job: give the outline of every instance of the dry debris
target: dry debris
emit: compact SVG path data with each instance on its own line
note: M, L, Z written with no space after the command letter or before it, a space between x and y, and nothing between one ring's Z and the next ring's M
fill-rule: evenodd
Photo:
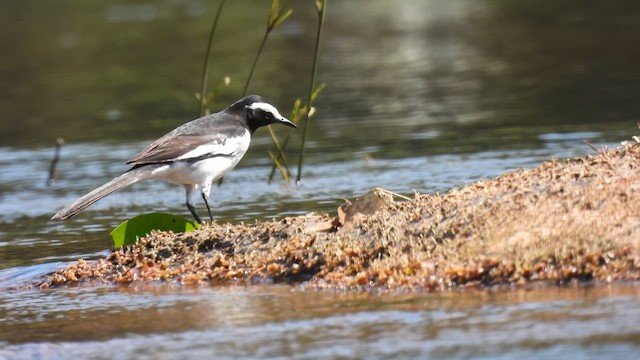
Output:
M154 232L134 245L116 250L107 258L95 261L82 261L50 275L38 285L42 288L73 284L93 284L103 282L122 284L145 281L172 282L191 284L301 283L308 287L327 288L348 288L403 289L413 291L430 291L450 288L504 285L522 285L534 282L561 284L580 281L640 280L640 144L636 141L615 149L564 161L548 161L533 169L520 169L491 180L482 181L438 195L417 195L409 201L394 201L388 193L378 189L339 210L340 217L311 213L306 215L250 225L212 224L192 233Z

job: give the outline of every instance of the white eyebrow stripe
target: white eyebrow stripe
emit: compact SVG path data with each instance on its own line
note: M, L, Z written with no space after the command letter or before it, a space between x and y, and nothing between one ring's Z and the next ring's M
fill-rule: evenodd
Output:
M276 108L272 105L268 103L260 102L255 102L248 106L248 108L253 110L258 109L271 113L278 119L282 119L283 117Z

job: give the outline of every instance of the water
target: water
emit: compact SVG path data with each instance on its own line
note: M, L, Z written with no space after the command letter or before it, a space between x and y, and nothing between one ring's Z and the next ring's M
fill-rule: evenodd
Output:
M138 359L205 358L289 358L304 359L327 358L518 358L598 358L615 356L628 357L640 347L640 331L637 326L640 317L639 288L635 286L619 286L599 288L543 289L503 292L476 292L415 295L358 293L306 292L282 286L238 288L193 289L141 286L125 288L64 289L0 295L0 311L5 325L12 330L3 336L4 345L0 354L9 358L134 358ZM19 304L12 298L20 296Z
M405 194L439 192L549 159L581 155L592 151L583 141L611 147L638 133L640 78L639 33L628 30L640 21L640 6L630 2L581 6L575 1L402 1L329 2L318 75L327 86L317 103L318 114L311 127L302 184L267 183L269 141L265 130L258 133L247 156L212 194L216 221L247 222L317 211L333 212L344 201L377 186ZM110 251L109 231L122 221L141 212L162 211L188 216L182 188L155 182L137 184L107 197L67 223L48 220L59 208L127 169L124 162L155 138L197 116L198 106L192 94L199 89L201 62L216 4L200 0L153 3L58 2L0 3L0 89L0 288L20 286L75 259L104 257ZM389 295L312 293L296 288L189 289L153 286L147 287L4 291L0 296L0 356L49 357L193 357L210 352L220 357L439 357L601 357L637 352L637 288L552 289L500 294ZM295 98L306 96L315 28L313 7L296 3L294 16L271 35L250 90L267 97L287 114ZM226 3L212 55L211 86L228 76L233 80L211 106L215 111L238 98L263 31L268 5L239 0ZM45 185L55 139L65 138L57 179L51 187ZM290 162L296 161L299 132L293 132ZM290 129L276 129L283 137Z

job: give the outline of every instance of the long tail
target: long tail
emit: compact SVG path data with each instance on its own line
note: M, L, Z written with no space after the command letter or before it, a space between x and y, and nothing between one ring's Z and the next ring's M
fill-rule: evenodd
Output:
M58 212L50 219L54 220L65 220L70 218L84 210L91 205L110 194L120 189L150 177L152 173L158 166L156 165L146 165L138 168L134 168L126 172L118 177L99 187L93 190L76 201Z

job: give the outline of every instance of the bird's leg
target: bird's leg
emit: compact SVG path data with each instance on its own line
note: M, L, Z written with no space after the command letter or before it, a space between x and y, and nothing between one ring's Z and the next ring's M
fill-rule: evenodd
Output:
M204 224L204 222L200 219L195 210L194 206L188 202L187 201L186 205L193 216L195 218L196 222L201 223L199 224Z
M189 210L195 219L197 223L203 224L202 220L200 218L197 214L194 206L192 205L190 200L193 189L194 189L193 186L187 185L185 185L186 193L186 205Z
M211 182L210 182L203 186L201 194L208 211L209 217L210 215L210 219L213 223L213 219L209 203L208 204L208 199L210 194L211 186Z
M210 215L210 220L213 221L213 219L212 215L208 201L207 195L206 197L204 193L202 193L202 197L204 201L208 211L209 217Z

